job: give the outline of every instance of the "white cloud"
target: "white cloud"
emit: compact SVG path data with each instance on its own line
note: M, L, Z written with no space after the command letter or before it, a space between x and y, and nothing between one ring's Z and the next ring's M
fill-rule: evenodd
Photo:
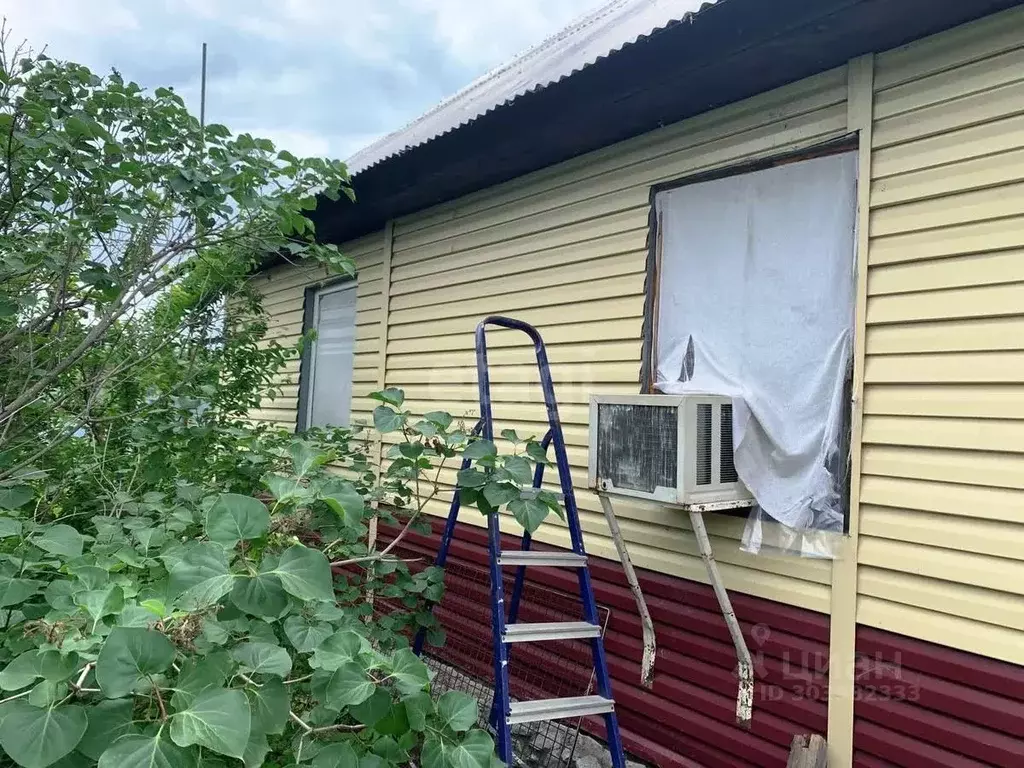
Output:
M345 157L380 136L399 128L480 75L557 30L601 0L207 0L0 0L0 15L6 16L16 41L26 37L37 50L45 44L52 56L79 61L102 73L113 66L145 86L173 85L198 113L200 45L209 42L208 119L226 124L232 130L264 135L297 154L326 154Z
M536 43L565 26L579 16L595 7L595 0L562 0L556 3L545 0L494 0L482 3L477 0L404 0L410 5L427 14L433 21L433 32L458 59L467 64L488 69L498 65L514 54Z

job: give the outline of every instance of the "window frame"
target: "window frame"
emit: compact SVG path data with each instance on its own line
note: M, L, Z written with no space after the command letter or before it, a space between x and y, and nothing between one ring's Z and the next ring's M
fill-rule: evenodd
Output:
M645 275L640 382L640 394L660 394L654 386L657 345L657 335L661 277L662 245L661 227L657 214L656 197L659 193L686 186L765 170L782 165L828 156L859 151L858 133L850 133L833 140L802 149L779 153L771 156L710 171L694 174L651 186L649 196L649 216Z
M649 196L649 217L645 274L641 364L639 379L640 394L662 394L654 387L661 278L662 246L662 229L657 210L656 197L659 193L686 186L765 170L782 165L851 152L861 152L858 132L852 132L832 140L801 149L783 152L748 162L683 177L651 186ZM843 415L843 432L840 442L840 450L845 453L840 471L839 487L844 518L844 534L849 532L851 513L852 440L853 420L852 382L853 367L851 362L843 389L849 393ZM747 510L725 511L726 516L747 517ZM864 226L864 222L856 221L854 238L858 227ZM858 178L858 185L867 182ZM855 339L859 330L854 326Z
M300 358L299 373L299 388L296 412L296 420L295 433L302 433L310 429L316 365L316 353L317 339L303 345ZM357 291L358 285L356 278L342 277L335 280L321 282L305 287L303 297L303 316L302 335L304 339L311 330L317 329L320 316L320 302L322 297L347 290ZM356 312L356 326L358 323L358 306ZM354 353L355 339L353 339L353 355Z

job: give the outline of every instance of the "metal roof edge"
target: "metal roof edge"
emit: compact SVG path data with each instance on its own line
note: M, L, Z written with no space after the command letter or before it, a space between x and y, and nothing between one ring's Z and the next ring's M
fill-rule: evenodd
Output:
M578 18L565 27L478 78L404 126L378 139L354 154L346 162L354 176L394 157L467 125L496 110L510 105L523 96L551 86L634 44L665 28L685 21L726 0L611 0L595 10ZM560 47L572 46L583 34L611 16L631 12L639 14L639 19L619 19L601 36L610 42L582 56L567 56L546 70L536 60ZM501 82L513 70L532 66L536 69L525 86ZM494 93L483 101L484 106L473 106L471 98L487 88ZM672 13L673 7L681 2L696 7ZM458 115L460 105L470 107L466 116Z

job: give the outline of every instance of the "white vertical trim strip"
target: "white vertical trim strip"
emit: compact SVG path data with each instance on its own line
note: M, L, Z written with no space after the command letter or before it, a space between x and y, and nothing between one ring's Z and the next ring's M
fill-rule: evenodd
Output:
M379 340L377 390L382 390L385 386L387 367L387 353L392 262L394 239L394 220L389 220L383 229L384 243L382 270L381 316ZM383 458L383 443L379 433L374 439L374 445L371 451L371 460L375 462L375 473L379 482ZM368 551L373 551L376 543L378 524L378 516L374 515L369 522L368 531Z
M871 168L874 56L869 54L850 61L848 67L848 128L859 133L856 256L855 332L852 407L850 506L849 534L845 539L840 558L833 563L831 601L828 717L828 763L831 768L847 768L852 765L853 743L857 583L857 547L859 522L860 477L862 458L864 375L866 343L866 320Z

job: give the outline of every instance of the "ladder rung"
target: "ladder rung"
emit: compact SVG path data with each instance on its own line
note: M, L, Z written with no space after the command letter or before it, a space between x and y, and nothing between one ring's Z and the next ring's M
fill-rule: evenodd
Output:
M562 640L592 638L600 637L600 626L582 621L576 622L520 623L507 625L505 629L504 639L505 643L540 641L547 640Z
M510 725L545 720L553 720L570 717L581 717L612 712L614 708L614 701L597 695L512 702L507 720Z
M559 552L531 551L511 551L501 553L498 558L498 564L502 566L539 566L562 567L584 567L587 562L586 556L570 552Z

